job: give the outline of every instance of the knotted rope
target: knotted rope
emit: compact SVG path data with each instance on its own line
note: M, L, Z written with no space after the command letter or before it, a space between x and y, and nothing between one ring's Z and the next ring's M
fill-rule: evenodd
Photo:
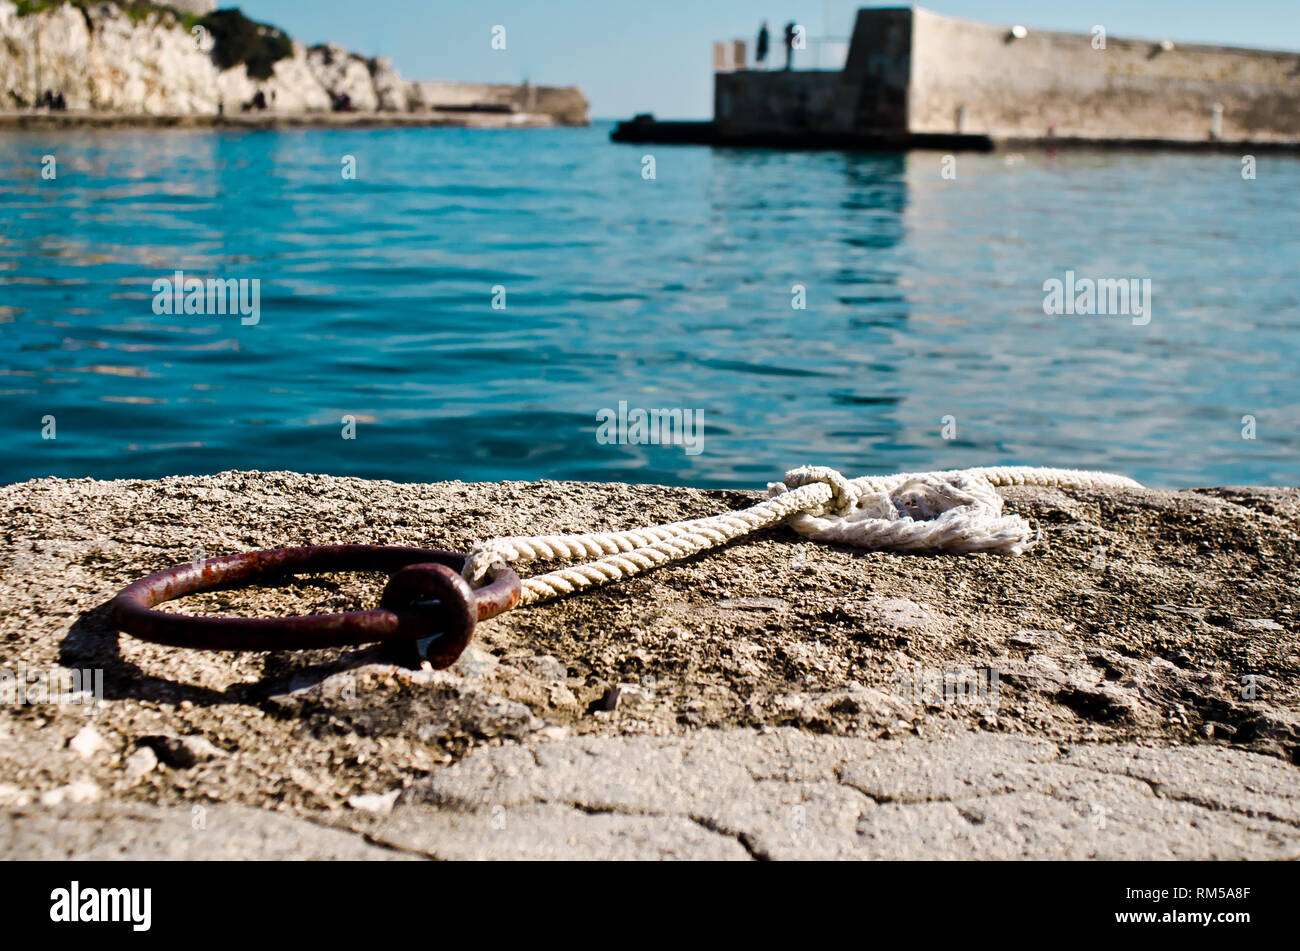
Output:
M829 467L803 467L789 471L782 482L768 484L768 499L744 510L627 531L497 538L474 547L466 564L463 577L474 587L502 566L537 561L588 561L522 580L521 604L534 603L625 578L724 544L735 538L786 522L798 533L815 540L874 550L902 552L966 553L986 551L1019 554L1033 544L1031 525L1019 515L1002 515L1003 503L996 486L1031 485L1071 488L1141 488L1140 484L1123 476L1091 471L1026 467L989 467L849 479Z

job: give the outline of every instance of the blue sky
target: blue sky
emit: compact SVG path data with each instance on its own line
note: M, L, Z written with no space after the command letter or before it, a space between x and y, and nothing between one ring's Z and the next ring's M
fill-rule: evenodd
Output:
M309 44L333 40L364 54L389 56L405 77L516 83L526 78L537 84L581 85L591 102L593 118L621 118L648 110L663 118L702 118L712 115L711 45L714 40L752 37L762 19L778 30L789 19L806 25L810 36L847 36L857 7L907 5L834 0L447 0L247 0L241 6L250 17L279 26ZM1111 35L1300 50L1300 0L948 0L932 0L921 5L936 12L985 21L1084 32L1101 23ZM491 49L491 30L496 23L506 26L506 50Z

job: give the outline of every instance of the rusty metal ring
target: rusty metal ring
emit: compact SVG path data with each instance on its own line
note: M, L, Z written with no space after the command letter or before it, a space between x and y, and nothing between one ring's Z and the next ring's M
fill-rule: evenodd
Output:
M336 545L263 550L180 565L149 575L122 589L109 604L109 617L116 628L141 639L165 645L216 650L257 650L311 649L383 642L402 651L404 660L423 659L439 668L452 664L471 639L475 624L515 607L522 593L518 576L502 568L485 587L472 590L460 575L468 556L454 552L390 546ZM152 610L158 604L187 595L304 572L381 571L392 575L377 610L277 618L248 618L176 615Z

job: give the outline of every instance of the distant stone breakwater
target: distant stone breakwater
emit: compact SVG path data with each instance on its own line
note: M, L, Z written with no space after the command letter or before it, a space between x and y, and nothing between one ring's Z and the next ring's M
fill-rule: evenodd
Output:
M95 114L147 117L220 117L241 115L426 114L432 119L453 115L477 116L480 124L587 124L589 105L579 88L413 81L403 78L386 58L367 58L334 43L308 47L274 27L249 20L236 9L215 10L213 0L179 0L169 5L130 0L118 3L77 0L0 0L0 111L12 119L45 111L73 116Z

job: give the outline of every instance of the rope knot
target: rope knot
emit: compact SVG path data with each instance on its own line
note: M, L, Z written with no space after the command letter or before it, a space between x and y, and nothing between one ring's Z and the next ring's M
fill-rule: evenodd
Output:
M507 566L510 554L493 540L474 547L467 558L461 575L471 587L478 587L493 569Z
M787 490L792 490L808 484L820 482L828 485L833 493L831 499L823 509L830 514L844 517L859 505L860 493L856 486L835 469L822 466L805 466L788 471L784 477L783 484Z

